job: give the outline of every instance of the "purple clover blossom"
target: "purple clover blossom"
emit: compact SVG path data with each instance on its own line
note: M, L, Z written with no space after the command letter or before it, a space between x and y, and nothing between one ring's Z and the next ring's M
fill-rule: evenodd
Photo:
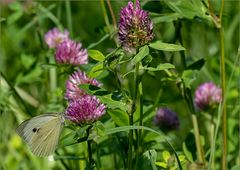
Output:
M58 45L55 54L55 58L57 62L57 63L62 64L67 64L78 65L87 64L88 62L88 56L87 51L86 49L82 49L82 44L69 39L65 40Z
M200 85L195 92L195 98L194 100L197 107L199 109L203 111L208 110L206 109L212 108L216 105L220 103L222 100L222 92L221 88L217 87L214 83L210 82L208 82Z
M45 41L49 47L50 48L56 48L60 42L61 43L64 40L69 39L69 32L66 30L63 31L65 32L61 32L56 28L52 28L54 29L49 30L45 35L44 37Z
M140 5L139 0L136 0L136 7L134 10L134 5L132 2L128 2L127 6L121 9L120 19L119 26L119 32L118 32L120 43L129 51L131 51L131 49L137 48L146 44L152 40L154 36L153 33L153 24L150 19L148 12L145 11L141 9Z
M102 85L95 79L92 79L88 77L87 76L85 73L79 70L77 71L75 71L69 78L66 83L66 89L65 98L69 101L74 100L84 95L86 95L86 92L79 88L78 86L82 84L90 84L99 87Z
M100 102L100 100L94 96L87 95L80 97L75 100L70 102L68 107L65 112L65 117L71 121L77 124L90 124L97 120L103 115L105 114L105 112L106 106Z
M160 126L160 128L163 128L169 130L173 130L178 129L179 125L179 120L177 114L171 110L167 108L159 108L157 111L157 113L153 120L153 122L156 126Z

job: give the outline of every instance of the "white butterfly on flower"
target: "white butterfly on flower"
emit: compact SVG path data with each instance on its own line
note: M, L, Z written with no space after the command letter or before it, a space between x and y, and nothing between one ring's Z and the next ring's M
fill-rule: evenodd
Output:
M64 118L63 114L53 113L48 113L50 114L45 114L33 117L33 118L26 120L19 125L16 130L16 131L19 135L28 145L31 151L37 156L44 157L53 154L57 147L59 139L62 129L64 125Z

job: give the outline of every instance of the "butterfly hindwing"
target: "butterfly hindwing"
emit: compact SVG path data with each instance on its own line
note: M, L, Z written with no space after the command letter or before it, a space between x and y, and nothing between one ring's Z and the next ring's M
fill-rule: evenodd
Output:
M63 127L63 119L62 115L58 114L45 114L43 115L37 116L25 121L19 125L17 129L17 133L24 139L29 146L31 151L36 155L41 157L50 155L54 152L57 146L62 127Z
M61 120L57 119L59 118L55 118L53 119L42 126L36 133L36 135L34 135L31 141L31 143L30 148L35 155L42 156L47 156L55 151L55 150L57 146L60 134L62 127Z

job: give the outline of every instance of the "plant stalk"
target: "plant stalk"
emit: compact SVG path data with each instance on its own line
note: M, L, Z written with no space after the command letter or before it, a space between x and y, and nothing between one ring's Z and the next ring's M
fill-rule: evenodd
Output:
M107 0L107 4L112 18L112 22L115 30L117 30L117 24L115 15L112 8L110 0Z
M225 98L226 99L225 95L226 89L226 84L225 61L224 43L224 38L222 26L219 30L220 42L221 53L220 66L221 81L222 93L222 108L223 106L222 115L222 123L223 141L223 147L222 164L222 170L226 170L227 168L227 115L226 102Z
M136 159L136 163L135 170L138 166L138 159L140 155L140 154L142 151L142 131L144 130L140 129L138 131L138 139L137 148ZM140 103L140 113L139 126L143 126L143 97L142 86L142 82L139 83L139 87Z
M218 28L219 32L220 44L221 53L220 64L221 83L222 91L222 108L223 106L222 115L222 124L223 142L223 146L222 163L222 170L226 170L227 168L227 130L227 115L226 102L226 98L225 94L226 90L226 80L225 63L225 57L224 40L224 36L222 22L222 17L224 6L224 0L222 0L221 3L221 7L219 16L220 20L220 27Z
M132 168L132 154L133 150L132 152L133 148L133 130L130 130L129 133L129 141L128 156L128 170L131 170ZM133 113L132 111L129 115L129 125L132 126L133 124ZM135 107L133 103L132 105L132 110L134 109L135 111Z
M201 142L199 130L198 123L197 119L196 114L193 103L192 98L191 90L185 87L185 84L184 87L184 96L189 108L189 109L191 113L192 121L194 130L194 134L195 140L197 151L198 160L200 164L205 164L205 161L203 148Z
M211 115L211 133L210 131L211 135L211 146L214 146L214 129L215 131L214 117L215 116ZM214 153L213 153L211 162L208 162L212 164L210 165L212 170L216 169L215 168Z
M88 151L89 165L89 169L91 170L95 169L93 168L94 166L94 161L92 155L91 142L93 141L89 140L87 142L88 147Z
M137 98L138 86L138 79L139 67L139 63L136 63L135 70L134 78L134 82L133 97L132 105L130 114L129 115L129 125L132 126L133 124L133 115L136 109ZM128 161L128 170L132 170L132 159L133 153L132 155L133 149L133 130L130 130L129 135L129 144Z
M73 36L73 31L72 22L71 7L71 1L67 0L65 0L66 11L67 21L68 28L70 31L71 36Z
M108 17L106 8L104 2L104 0L100 0L101 8L102 6L104 20L107 27L110 33L112 32L111 26L109 21L109 17Z
M94 163L95 165L94 160L92 156L92 150L91 146L92 140L87 140L88 155L88 159L89 163L88 161L88 167L90 170L94 170ZM87 139L89 137L90 131L92 127L93 126L89 126L86 131L87 133Z
M49 79L51 92L54 92L57 86L57 72L56 68L51 68L49 71ZM55 64L55 61L53 57L51 55L50 60L50 64Z
M198 124L196 115L194 114L192 114L192 119L194 131L194 135L196 144L198 159L199 163L202 164L205 162L204 157L203 151L202 148L201 141L200 137Z

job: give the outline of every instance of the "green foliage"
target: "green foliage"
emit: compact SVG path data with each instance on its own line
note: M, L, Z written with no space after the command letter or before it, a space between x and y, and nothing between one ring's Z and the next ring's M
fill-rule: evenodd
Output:
M173 44L164 43L160 41L156 41L156 42L151 43L149 46L154 49L158 50L167 51L180 51L185 50L185 48L179 45Z
M162 153L163 161L161 162L156 162L155 164L160 167L164 169L174 170L178 169L178 166L176 161L175 160L168 151L163 151ZM182 165L186 164L187 161L184 155L180 155L179 158Z
M132 60L134 63L135 64L139 62L140 61L149 54L149 50L148 46L145 45L144 47L140 48L139 53L137 53L137 54Z
M105 59L105 57L100 51L96 50L88 50L88 55L93 59L97 61L104 61Z
M141 6L148 11L153 22L154 34L154 40L135 51L128 52L120 47L117 34L117 25L121 8L127 5L126 1L11 1L4 0L0 2L1 13L0 22L1 26L0 33L0 133L0 169L6 170L25 169L92 169L128 169L129 143L129 134L133 131L132 160L133 169L151 170L162 169L174 170L179 169L221 169L222 151L222 105L207 112L202 112L194 107L194 92L201 83L212 81L221 87L220 66L221 49L219 43L220 35L216 33L220 26L224 29L224 36L227 86L225 90L225 100L227 105L228 169L234 170L239 169L239 153L237 149L239 144L239 89L240 85L239 56L239 5L237 1L225 1L221 24L218 17L221 10L221 1L189 0L141 1ZM38 158L31 153L25 143L19 138L15 132L16 127L23 121L33 116L49 112L64 112L68 104L64 96L66 89L65 83L71 73L78 69L85 71L89 77L97 79L104 86L98 87L87 84L78 86L87 93L98 97L107 107L106 114L98 121L91 125L85 125L77 126L66 120L59 145L54 155L46 158ZM45 33L54 27L62 30L69 29L71 39L82 43L83 48L87 48L89 57L89 64L78 66L60 65L55 62L54 56L55 50L48 48L44 40ZM152 122L158 107L170 107L175 110L180 120L179 130L163 132ZM204 151L205 165L199 163L195 136L191 119L192 114L196 115L199 127L200 141ZM88 142L91 142L91 149L94 162L89 161Z
M138 161L138 164L137 169L142 170L148 169L151 170L157 170L157 167L155 165L157 154L155 150L151 150L144 152L140 157Z

